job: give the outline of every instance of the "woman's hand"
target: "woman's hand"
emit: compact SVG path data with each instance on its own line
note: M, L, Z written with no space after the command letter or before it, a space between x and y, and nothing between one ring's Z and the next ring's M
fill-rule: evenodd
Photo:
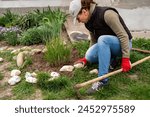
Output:
M129 58L122 58L122 65L121 66L123 70L123 72L126 72L130 70L131 68L131 63Z

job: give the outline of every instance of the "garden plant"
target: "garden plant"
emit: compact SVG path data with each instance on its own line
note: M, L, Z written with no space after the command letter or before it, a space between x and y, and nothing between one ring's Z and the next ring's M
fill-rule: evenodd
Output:
M40 48L45 47L43 48L47 50L44 52L38 52L30 56L27 54L24 59L25 60L22 66L18 67L16 64L15 57L17 54L12 52L11 48L3 50L0 46L0 56L5 60L2 62L0 62L0 92L1 94L0 99L34 99L59 100L78 99L75 91L73 87L76 84L84 82L97 77L97 74L90 74L89 71L98 67L97 64L93 65L89 64L85 67L81 69L76 69L72 72L59 72L60 67L66 64L72 64L78 57L83 57L89 45L88 41L79 42L75 43L65 44L62 35L62 29L67 17L67 14L58 9L52 11L49 6L48 8L41 11L38 9L23 15L18 15L8 10L0 18L0 43L1 45L5 44L12 47L21 49L20 48L24 46L35 48L37 45ZM150 99L150 62L149 60L135 67L127 73L121 73L110 77L110 81L109 85L104 88L93 95L88 95L85 93L89 85L79 90L80 94L85 98L82 99L109 100L116 100L128 99L130 100L135 99L139 100ZM11 70L16 69L21 70L21 81L13 86L9 86L6 80L9 76ZM150 39L138 38L133 38L133 48L139 48L143 50L150 50ZM26 72L30 72L37 72L37 83L33 84L26 82L25 77ZM131 51L131 62L133 63L149 55L149 54L142 53L135 51ZM57 71L60 73L60 77L51 81L50 71ZM6 95L6 91L11 91L10 95ZM32 51L30 48L27 53ZM120 68L119 64L116 69ZM24 50L20 50L21 52Z

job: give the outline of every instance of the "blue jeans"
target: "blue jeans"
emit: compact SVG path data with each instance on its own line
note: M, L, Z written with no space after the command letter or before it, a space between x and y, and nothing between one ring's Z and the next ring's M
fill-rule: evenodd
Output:
M103 35L98 38L98 42L90 47L87 51L85 57L86 58L88 62L93 63L98 63L99 65L98 64L99 69L98 76L101 76L108 73L109 72L109 68L111 59L113 59L113 58L118 56L122 56L121 47L121 45L119 39L115 36L107 35ZM132 47L132 42L130 39L129 44L130 50ZM101 81L104 82L104 83L108 81L108 77Z

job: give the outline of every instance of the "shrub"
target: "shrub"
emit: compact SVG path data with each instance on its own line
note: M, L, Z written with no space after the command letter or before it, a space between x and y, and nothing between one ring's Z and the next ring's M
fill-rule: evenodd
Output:
M1 18L0 16L0 26L10 27L16 25L17 21L17 20L19 17L19 15L13 13L8 9L7 8L6 13L5 12Z
M39 30L36 28L31 28L27 30L28 31L23 32L21 37L20 38L20 44L25 45L29 45L38 44L42 42L42 39L40 33L39 35Z
M4 33L4 40L9 44L14 46L19 44L17 33L18 32L12 31Z
M57 38L53 39L51 41L47 41L46 44L47 52L45 54L45 58L49 63L50 65L54 66L59 65L66 62L70 60L71 52L71 47L69 46L64 45L61 39Z

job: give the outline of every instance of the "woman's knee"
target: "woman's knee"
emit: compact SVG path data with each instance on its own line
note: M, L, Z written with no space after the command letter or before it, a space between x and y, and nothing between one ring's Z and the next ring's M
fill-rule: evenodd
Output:
M98 58L97 53L86 52L85 57L86 58L88 62L93 63L97 62L98 60Z
M98 40L98 44L108 44L109 42L110 37L107 35L103 35L99 37Z

